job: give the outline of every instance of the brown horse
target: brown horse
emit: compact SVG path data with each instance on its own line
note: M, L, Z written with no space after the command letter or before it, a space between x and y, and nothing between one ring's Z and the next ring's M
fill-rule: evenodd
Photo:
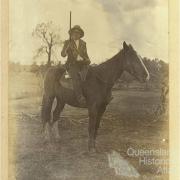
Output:
M75 95L73 90L63 87L59 81L65 71L63 68L50 68L45 77L44 86L44 92L42 106L42 118L44 129L47 123L50 129L55 125L60 116L60 114L66 104L76 107L84 108L88 108L89 118L89 138L88 145L89 151L95 151L95 141L101 118L106 109L107 104L107 98L111 93L112 88L117 79L120 78L123 71L127 71L142 83L149 79L149 74L141 58L133 48L131 45L127 45L125 41L123 44L123 49L118 52L115 56L99 65L94 67L90 67L86 79L86 81L82 82L82 87L84 96L86 99L87 105L85 106L80 105L76 100ZM53 112L53 117L51 120L51 111L53 102L56 97L57 103L55 110Z

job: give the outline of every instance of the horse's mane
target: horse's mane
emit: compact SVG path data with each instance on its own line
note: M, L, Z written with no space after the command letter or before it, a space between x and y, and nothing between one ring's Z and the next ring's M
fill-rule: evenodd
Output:
M109 65L113 64L111 63L119 59L119 57L121 54L122 50L121 49L118 53L109 59L101 63L96 66L92 67L94 71L98 72L101 71L105 70L108 66L109 68Z
M119 68L119 65L120 61L119 60L122 54L123 49L122 51L121 49L118 53L111 58L101 63L96 66L91 67L89 72L91 72L88 74L92 74L94 77L94 75L100 79L105 82L108 81L109 78L114 76L114 71L117 71L117 68ZM113 83L111 82L110 82L108 83Z

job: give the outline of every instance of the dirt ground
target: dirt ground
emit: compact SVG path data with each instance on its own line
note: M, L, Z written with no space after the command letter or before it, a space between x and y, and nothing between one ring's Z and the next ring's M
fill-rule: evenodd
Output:
M88 115L86 109L80 109L66 106L61 116L60 121L61 138L55 142L51 143L44 143L44 137L41 131L41 121L40 117L41 101L41 97L40 84L37 77L33 74L29 73L20 73L18 74L11 74L9 79L9 143L10 147L9 154L9 159L11 171L9 177L10 180L96 180L124 180L128 179L149 180L154 180L158 179L167 180L168 176L167 172L158 170L160 166L164 168L164 164L153 163L147 164L140 163L140 155L131 156L128 152L130 148L136 150L156 150L160 149L164 150L168 150L168 125L167 116L164 120L155 118L153 113L159 104L160 91L147 91L119 90L113 91L114 98L103 116L96 141L97 153L92 154L88 153L87 147L88 133ZM109 167L108 155L113 151L119 153L124 159L134 167L140 175L138 178L132 177L127 177L117 174L114 168ZM158 156L152 155L147 158L164 159L169 156Z

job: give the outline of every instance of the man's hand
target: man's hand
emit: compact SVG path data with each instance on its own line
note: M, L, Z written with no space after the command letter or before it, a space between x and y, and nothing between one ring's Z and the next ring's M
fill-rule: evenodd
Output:
M69 44L71 44L69 40L68 40L64 42L64 46L61 52L61 56L64 57L68 56L67 55L67 52L70 48L71 45Z
M84 60L79 54L77 57L77 61L83 61Z
M85 58L85 60L84 60L86 65L89 65L91 62L89 58Z

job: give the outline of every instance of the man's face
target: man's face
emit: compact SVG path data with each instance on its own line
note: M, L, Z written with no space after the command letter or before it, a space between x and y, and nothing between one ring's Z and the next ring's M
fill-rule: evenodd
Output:
M79 32L78 31L74 31L73 33L72 31L71 38L74 40L79 40L81 36Z

